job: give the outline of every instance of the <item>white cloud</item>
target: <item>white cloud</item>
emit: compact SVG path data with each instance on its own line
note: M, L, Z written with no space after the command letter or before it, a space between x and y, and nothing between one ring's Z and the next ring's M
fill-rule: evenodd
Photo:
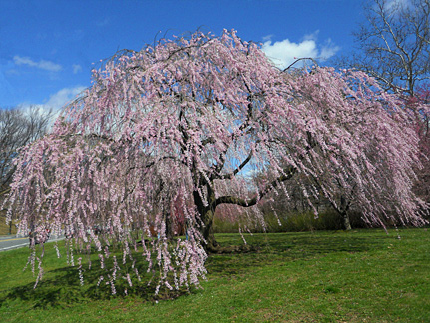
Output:
M313 57L318 56L318 53L315 42L311 40L305 40L298 44L285 39L285 40L278 42L272 43L270 40L263 43L262 49L270 60L277 66L282 69L286 68L288 66L296 60L296 58Z
M305 35L300 43L296 43L292 42L288 39L286 39L272 43L270 39L266 40L263 44L262 49L270 60L278 67L282 69L287 67L299 58L311 58L324 61L335 55L337 51L339 51L340 47L335 45L330 39L326 40L322 46L318 46L317 39L319 31L318 30L313 33Z
M62 66L58 64L51 62L52 61L41 60L38 62L32 60L31 58L18 56L17 55L13 57L13 60L16 65L26 65L40 69L52 72L58 72L62 70Z
M319 31L320 30L316 30L316 31L310 34L306 34L303 38L303 40L311 40L316 42L318 37Z
M270 35L264 36L263 39L264 42L272 40L270 39L275 35L271 34Z
M335 45L330 38L326 40L323 46L321 46L320 56L322 60L326 60L334 56L340 49L340 47Z
M82 71L82 67L81 66L77 64L73 64L73 74L77 74Z
M44 104L42 105L48 109L57 110L61 109L64 106L78 96L81 92L85 90L85 87L81 86L75 86L77 87L69 88L65 88L50 96L49 100Z
M41 104L37 104L25 103L21 104L20 107L25 110L29 109L32 107L37 109L39 114L46 114L52 111L53 118L52 123L59 116L62 107L69 103L79 95L79 94L86 89L84 86L75 86L77 87L66 88L62 89L55 93L50 96L46 103Z
M405 8L409 6L410 4L409 0L389 0L384 3L384 8L387 10L396 10L400 8Z

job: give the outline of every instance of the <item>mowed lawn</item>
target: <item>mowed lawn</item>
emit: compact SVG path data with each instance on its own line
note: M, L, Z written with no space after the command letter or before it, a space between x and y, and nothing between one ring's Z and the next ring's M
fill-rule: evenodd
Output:
M430 322L430 229L411 229L389 230L389 234L377 229L331 232L323 231L296 233L258 234L244 236L249 244L255 246L252 252L237 254L211 255L207 262L208 276L201 289L194 289L172 299L164 293L156 300L150 295L134 293L128 296L112 296L105 290L97 289L95 280L81 287L77 270L67 267L65 257L58 259L52 245L47 247L44 262L46 273L44 280L33 291L34 278L30 270L22 271L29 253L27 248L0 253L0 322L191 322L408 322ZM218 234L217 239L223 244L243 244L239 234Z

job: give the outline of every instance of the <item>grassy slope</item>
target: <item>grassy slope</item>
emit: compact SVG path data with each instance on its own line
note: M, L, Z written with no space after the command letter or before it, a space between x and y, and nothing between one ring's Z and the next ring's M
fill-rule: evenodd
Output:
M0 212L0 235L8 235L10 230L9 225L6 224L6 218L4 214L4 212ZM16 234L16 229L15 225L12 225L12 234Z
M430 322L430 232L425 229L400 230L401 240L393 230L388 236L382 230L363 230L351 232L325 232L289 233L246 236L248 243L260 246L257 252L228 255L212 255L207 262L208 280L202 283L203 289L195 290L174 300L147 301L140 296L114 297L96 292L89 284L80 288L77 273L66 268L64 259L56 259L53 248L48 248L45 263L47 275L43 282L33 291L32 287L34 282L31 271L22 272L29 250L23 249L0 253L0 322L94 322L98 321L115 322L127 321L144 322L232 322L273 321L310 322ZM217 235L220 242L227 244L242 244L241 236L233 234Z

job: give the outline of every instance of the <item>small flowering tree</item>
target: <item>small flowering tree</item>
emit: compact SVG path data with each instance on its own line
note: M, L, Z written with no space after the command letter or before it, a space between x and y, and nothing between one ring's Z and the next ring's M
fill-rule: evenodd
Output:
M223 204L248 209L256 205L270 192L288 192L284 183L289 180L296 180L311 206L314 199L329 199L335 206L340 189L352 201L360 205L364 217L372 224L395 213L406 222L419 225L423 220L417 215L415 199L411 189L417 157L417 139L414 131L407 126L404 112L398 108L396 98L383 92L373 80L361 72L344 71L340 73L328 68L315 68L310 72L289 73L275 68L256 44L243 41L233 32L224 31L220 38L198 32L189 37L161 41L138 52L126 51L120 52L98 70L93 70L93 84L81 97L66 107L49 135L24 149L16 163L17 168L7 206L17 208L20 214L19 233L26 234L30 225L50 228L53 234L59 234L64 227L68 238L95 246L106 274L100 277L116 292L115 281L121 275L132 285L132 280L140 277L135 265L136 261L144 262L155 275L159 287L178 288L198 283L199 278L205 275L206 252L220 249L211 231L216 208ZM109 237L115 236L123 251L122 263L132 262L131 270L121 270L121 261L111 254L112 239L96 234L92 228L99 223ZM178 214L187 238L169 239L169 226ZM265 179L258 185L250 186L245 178L250 171L265 173ZM106 259L114 257L113 267L107 268ZM143 250L143 258L139 260L133 250ZM261 215L256 211L248 213L257 217Z

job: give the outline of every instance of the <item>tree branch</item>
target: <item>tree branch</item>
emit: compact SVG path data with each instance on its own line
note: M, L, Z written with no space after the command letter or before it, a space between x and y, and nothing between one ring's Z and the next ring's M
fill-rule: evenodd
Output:
M251 159L253 155L253 152L251 151L248 156L233 172L229 174L224 175L218 178L221 179L230 179L242 170L247 164Z
M291 179L297 170L298 169L290 165L282 171L284 173L270 183L266 185L263 191L252 198L247 200L241 198L230 196L224 196L218 197L215 201L215 206L222 204L235 204L239 206L245 207L249 207L254 205L258 203L262 198L274 188L275 188L282 182Z

